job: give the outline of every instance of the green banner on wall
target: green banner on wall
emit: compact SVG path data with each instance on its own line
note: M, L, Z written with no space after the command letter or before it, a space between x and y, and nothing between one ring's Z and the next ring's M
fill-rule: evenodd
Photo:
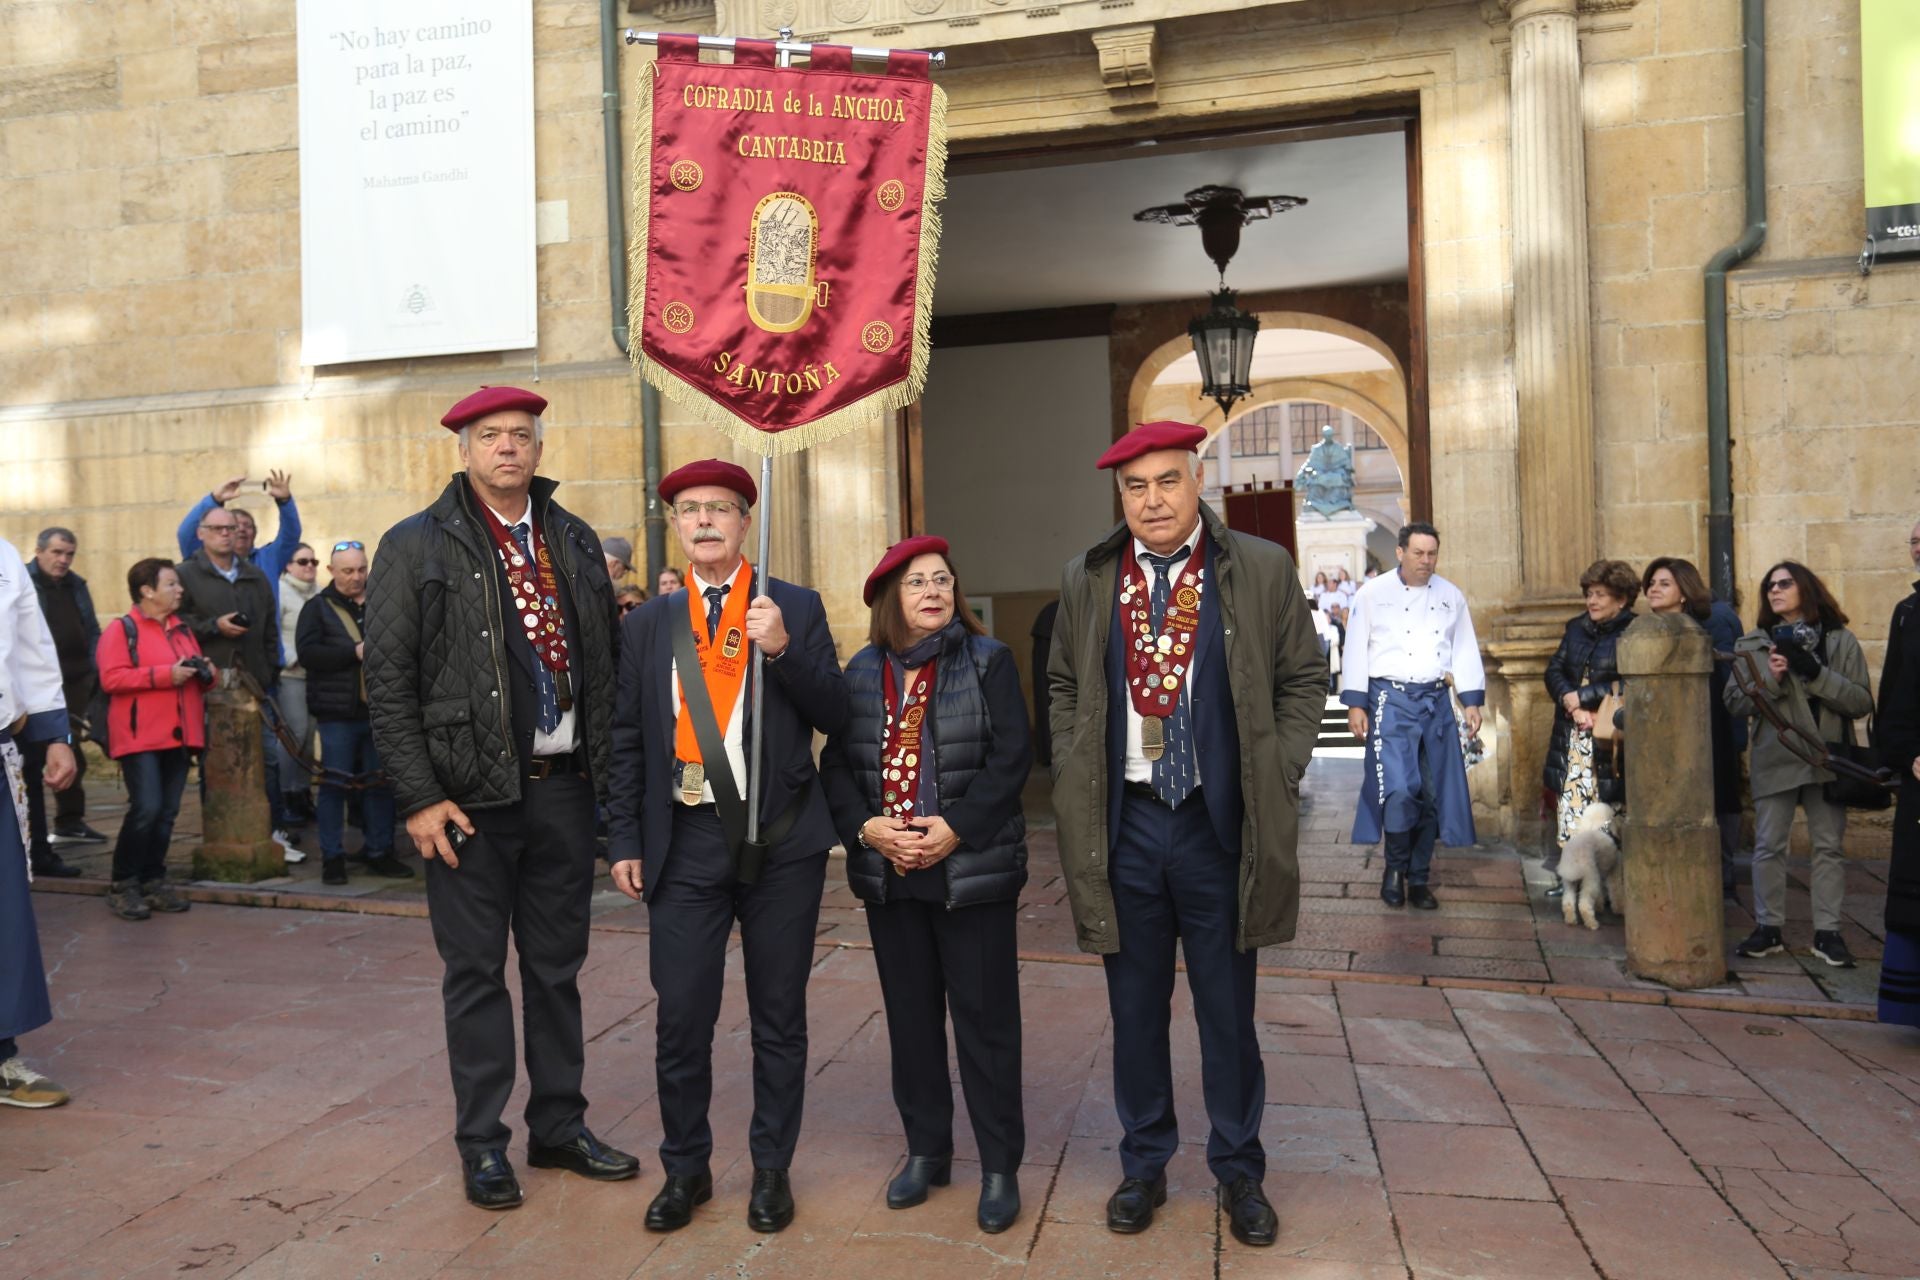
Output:
M1861 41L1865 199L1867 210L1867 232L1877 253L1920 252L1920 0L1861 0Z

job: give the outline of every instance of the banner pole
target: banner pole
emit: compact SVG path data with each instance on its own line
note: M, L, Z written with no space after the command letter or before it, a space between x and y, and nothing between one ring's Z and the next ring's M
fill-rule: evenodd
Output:
M756 644L753 649L750 706L751 739L749 751L746 842L757 843L759 835L761 786L764 775L764 650ZM760 594L770 595L770 558L771 524L769 514L773 484L773 456L769 452L761 458L758 557L756 566ZM791 42L792 30L784 27L780 30L776 56L779 67L791 66L792 54L785 46Z

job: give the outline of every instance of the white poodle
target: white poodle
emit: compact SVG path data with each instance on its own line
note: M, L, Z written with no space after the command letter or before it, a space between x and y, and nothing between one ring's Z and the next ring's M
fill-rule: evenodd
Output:
M1574 833L1562 849L1558 871L1565 885L1562 901L1563 917L1567 924L1584 923L1588 929L1597 929L1596 903L1601 895L1603 881L1606 899L1615 911L1621 910L1623 903L1620 846L1610 829L1615 814L1612 806L1595 801L1585 809L1577 822Z

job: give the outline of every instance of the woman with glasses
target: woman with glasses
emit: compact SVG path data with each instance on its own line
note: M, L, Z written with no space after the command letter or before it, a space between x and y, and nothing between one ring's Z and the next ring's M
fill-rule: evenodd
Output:
M959 587L943 538L918 536L891 547L865 582L864 598L871 608L869 641L845 669L850 706L846 727L828 741L820 772L845 847L849 884L865 903L887 1015L894 1096L907 1135L908 1159L886 1191L889 1208L909 1209L951 1178L953 1103L944 1030L950 1013L957 1042L960 1078L982 1163L979 1228L992 1234L1011 1227L1021 1208L1016 1174L1025 1149L1021 1093L1021 1019L1017 981L1016 908L1028 867L1021 793L1032 763L1026 706L1010 649L985 634Z
M1737 947L1738 956L1759 957L1782 952L1786 905L1786 856L1796 807L1805 812L1811 851L1811 905L1814 925L1813 954L1831 966L1850 969L1856 964L1839 931L1845 884L1845 808L1826 799L1822 787L1835 776L1817 764L1823 745L1851 737L1854 720L1873 712L1866 662L1857 639L1847 630L1848 617L1820 579L1804 565L1785 560L1771 567L1761 580L1762 600L1755 629L1735 644L1736 666L1722 696L1732 715L1756 720L1749 763L1756 829L1752 872L1755 931Z
M1746 722L1730 715L1724 701L1724 690L1731 670L1727 662L1715 662L1710 679L1710 731L1712 748L1715 808L1720 837L1723 895L1734 901L1734 858L1738 851L1742 806L1739 756L1747 746ZM1742 633L1739 617L1730 604L1714 600L1700 572L1688 560L1663 556L1650 562L1641 581L1648 609L1655 614L1686 613L1707 630L1715 653L1730 654Z
M279 582L278 600L284 662L275 699L282 721L300 753L311 759L313 726L306 704L306 672L299 662L295 645L289 641L296 635L301 610L321 591L317 578L318 557L310 544L298 543ZM300 825L315 817L308 773L283 741L276 741L283 806L275 821L278 826Z
M623 617L646 602L648 597L644 589L633 583L625 583L615 589L615 601L619 614Z
M1561 643L1545 671L1545 683L1557 706L1543 776L1544 787L1555 799L1555 844L1544 865L1555 877L1545 896L1559 898L1563 887L1557 872L1560 850L1576 831L1587 806L1600 801L1618 810L1625 800L1624 774L1611 747L1596 749L1596 717L1619 680L1616 657L1618 639L1635 617L1631 608L1640 590L1639 578L1625 561L1602 559L1589 566L1579 581L1585 610L1567 622Z

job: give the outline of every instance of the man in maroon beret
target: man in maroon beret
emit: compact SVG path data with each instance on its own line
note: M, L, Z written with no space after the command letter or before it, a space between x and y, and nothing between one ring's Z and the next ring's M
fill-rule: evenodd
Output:
M736 465L710 458L679 468L660 483L689 563L684 587L645 602L622 619L618 703L614 720L609 855L617 888L648 905L650 974L656 994L656 1087L663 1131L659 1155L668 1178L644 1217L651 1231L676 1231L712 1193L711 1151L712 1042L721 1007L728 938L736 922L741 931L754 1064L754 1109L748 1136L754 1174L746 1218L753 1231L780 1232L795 1216L789 1173L801 1123L808 1055L805 992L811 967L828 850L838 841L812 755L814 735L840 729L848 700L819 594L782 581L758 579L742 555L758 493L750 476ZM763 655L762 760L748 761L751 657L756 646ZM747 805L758 784L759 838L747 841Z
M1293 938L1300 890L1296 847L1299 783L1310 761L1326 696L1327 673L1294 562L1284 547L1231 530L1201 499L1200 427L1161 421L1140 426L1116 442L1097 463L1116 474L1125 520L1065 569L1048 673L1059 850L1080 947L1103 956L1110 996L1116 1109L1123 1126L1121 1183L1108 1204L1108 1226L1120 1234L1145 1231L1166 1195L1165 1167L1178 1145L1168 1033L1176 940L1183 951L1201 1044L1204 1100L1211 1128L1206 1154L1232 1234L1245 1245L1273 1245L1279 1225L1262 1187L1266 1162L1259 1134L1265 1097L1261 1051L1253 1020L1257 949Z
M443 961L446 1028L467 1197L483 1209L515 1208L523 1194L505 1153L511 1135L501 1116L515 1082L515 1013L503 973L510 932L518 951L530 1092L526 1107L529 1163L606 1181L635 1177L639 1161L598 1141L584 1124L582 1012L576 977L587 953L589 908L596 857L595 806L608 790L615 681L613 596L600 541L592 529L553 500L555 481L538 477L546 400L518 387L487 387L455 404L440 422L458 435L462 470L427 509L394 526L380 542L367 589L364 662L374 737L409 836L424 859L431 925Z

